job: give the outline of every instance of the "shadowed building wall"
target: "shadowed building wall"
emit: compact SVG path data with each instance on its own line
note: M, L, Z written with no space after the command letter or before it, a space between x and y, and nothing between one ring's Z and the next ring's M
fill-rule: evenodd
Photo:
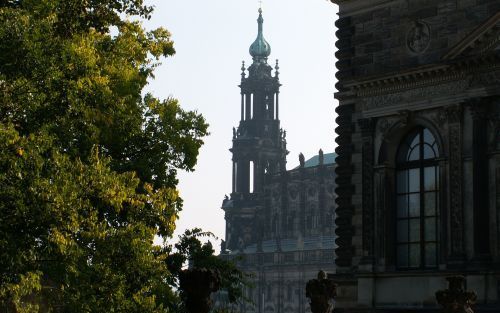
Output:
M333 0L340 6L337 36L338 99L336 179L337 185L336 235L336 271L330 277L339 283L337 306L347 312L423 312L437 309L434 292L446 288L446 276L461 274L466 276L467 288L478 292L477 312L499 312L500 237L500 88L500 1L494 0Z

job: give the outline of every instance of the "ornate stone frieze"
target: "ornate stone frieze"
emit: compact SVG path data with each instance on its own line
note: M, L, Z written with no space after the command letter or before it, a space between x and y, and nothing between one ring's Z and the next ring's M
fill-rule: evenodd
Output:
M394 93L369 97L362 99L362 109L365 111L388 107L399 104L415 102L416 101L426 99L431 99L434 97L441 97L445 95L452 95L466 90L470 85L470 79L464 79L458 81L418 88Z
M478 72L474 75L473 76L471 82L471 86L472 88L477 87L482 87L496 85L500 84L500 71L491 71L487 72Z

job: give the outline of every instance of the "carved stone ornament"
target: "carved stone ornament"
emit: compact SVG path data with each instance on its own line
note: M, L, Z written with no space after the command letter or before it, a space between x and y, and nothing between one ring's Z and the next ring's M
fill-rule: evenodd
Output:
M211 310L213 301L210 298L211 293L219 290L221 281L219 272L203 268L193 268L191 269L183 270L180 274L179 280L180 284L179 288L181 291L181 296L188 313L207 313Z
M442 108L438 110L437 111L432 119L437 126L441 128L447 123L448 119L448 112L446 109Z
M471 87L476 87L493 86L498 85L500 82L500 71L491 71L489 72L481 72L474 75L472 80L471 83Z
M402 125L405 126L409 124L413 118L413 112L408 110L403 110L398 112L399 120Z
M416 21L409 30L406 37L407 45L408 49L413 53L419 54L424 52L428 47L430 42L431 34L430 27L425 23L421 21Z
M470 85L470 79L463 80L428 86L424 87L401 91L394 93L369 97L365 98L363 105L363 110L366 111L389 107L402 104L403 103L411 103L417 101L461 93L468 89Z
M329 313L333 311L334 307L334 299L336 296L336 291L337 285L330 279L328 279L326 274L323 270L318 273L318 278L316 279L309 280L306 286L306 297L310 298L311 313Z
M380 119L377 126L378 126L378 131L384 135L386 134L388 130L390 125L388 120L385 118L381 118L383 119Z
M463 204L463 188L462 184L463 178L462 141L462 120L463 110L461 104L450 106L446 108L448 119L449 157L450 169L450 221L451 251L453 257L461 257L464 253L464 227Z
M463 108L461 104L456 104L458 105L453 105L446 107L446 114L448 118L448 122L451 124L457 123L461 123L462 122Z
M476 293L472 291L466 291L464 287L465 278L462 276L453 276L446 278L449 284L448 289L439 291L436 292L436 299L439 305L443 306L442 313L474 313L471 306L475 304L477 297Z

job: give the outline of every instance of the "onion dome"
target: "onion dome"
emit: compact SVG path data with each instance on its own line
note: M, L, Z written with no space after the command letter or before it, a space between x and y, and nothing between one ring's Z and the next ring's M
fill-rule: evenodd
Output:
M262 9L259 9L259 16L257 20L258 24L258 34L256 40L252 44L249 49L250 55L253 57L254 61L261 60L267 60L268 55L269 56L271 52L271 48L269 43L264 39L263 34L263 24Z

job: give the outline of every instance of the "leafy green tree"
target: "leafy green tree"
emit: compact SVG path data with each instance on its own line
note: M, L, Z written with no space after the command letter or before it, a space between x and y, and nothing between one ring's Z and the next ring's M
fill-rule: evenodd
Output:
M153 8L145 5L143 0L0 0L0 312L175 312L179 301L174 290L176 275L169 270L169 248L153 246L154 236L171 237L182 201L177 192L177 169L193 171L204 136L208 134L206 121L198 113L183 110L175 99L160 100L150 95L142 96L142 92L160 59L175 54L169 32L161 28L151 31L144 30L140 23L123 18L126 14L137 20L149 18Z
M221 291L226 292L230 303L235 303L238 301L250 301L250 299L246 299L243 293L243 287L251 287L250 275L239 270L236 265L232 260L226 260L217 256L210 241L202 242L199 238L210 239L217 239L211 232L204 232L198 228L194 229L185 231L183 235L179 236L178 242L174 244L172 252L172 246L166 247L168 256L166 260L169 270L177 277L186 265L193 268L204 268L214 270L218 272L221 280L220 283Z

